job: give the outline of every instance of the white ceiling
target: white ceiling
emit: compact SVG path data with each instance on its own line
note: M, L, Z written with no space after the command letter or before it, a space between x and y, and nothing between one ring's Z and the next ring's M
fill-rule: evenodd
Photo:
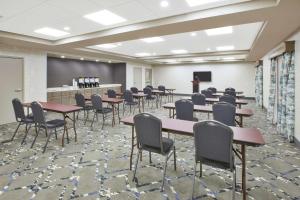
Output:
M215 52L217 46L235 46L234 50L249 50L262 26L263 22L256 22L258 23L245 24L241 25L233 26L233 33L224 35L207 36L205 31L192 32L197 34L195 36L191 36L191 33L185 33L163 36L164 41L160 42L152 43L147 43L140 40L135 40L122 42L119 46L109 49L102 48L97 46L93 46L89 48L105 51L129 56L140 57L135 54L140 53L147 53L152 54L149 56L160 56L173 54L169 51L177 49L184 49L188 51L188 53L194 53Z
M159 7L161 0L22 0L0 0L0 16L4 16L0 20L0 31L3 31L15 33L51 40L55 40L82 34L109 29L114 27L167 17L199 10L200 10L241 2L250 1L252 0L221 0L217 2L201 6L189 7L185 0L168 0L170 5L166 8ZM83 18L84 15L98 11L103 9L107 9L118 15L127 19L126 22L110 26L104 26ZM34 33L35 30L43 27L49 27L61 30L65 27L70 27L69 35L63 37L57 38Z

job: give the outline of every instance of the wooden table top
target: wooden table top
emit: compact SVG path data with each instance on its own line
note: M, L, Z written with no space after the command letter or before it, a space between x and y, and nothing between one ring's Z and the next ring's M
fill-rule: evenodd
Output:
M216 92L218 93L214 93L211 95L216 96L222 96L225 94L221 92ZM244 95L240 94L236 94L237 99L238 98L243 97L246 97Z
M234 143L247 145L252 146L264 145L266 143L265 142L261 133L258 129L254 128L229 127L233 130L234 136ZM162 130L167 132L168 131L177 134L189 136L193 136L193 125L198 122L189 121L174 119L167 118L163 118L161 119L162 123ZM129 117L128 117L121 119L121 122L127 125L131 125L132 126L134 124L133 120L133 116Z
M125 100L124 99L116 98L108 98L108 96L106 95L102 96L101 95L102 102L111 103L121 103ZM85 100L91 101L91 97L86 97L85 95Z
M236 115L240 116L244 116L248 117L253 115L253 111L251 109L243 108L236 108ZM207 112L212 113L213 109L212 111L212 106L210 105L194 105L194 111ZM175 109L175 103L169 103L162 105L162 107L169 109Z
M78 111L82 109L81 107L72 105L68 105L56 103L50 102L39 102L44 110L49 111L61 113L69 113ZM24 103L23 105L26 107L30 107L31 105L31 103Z

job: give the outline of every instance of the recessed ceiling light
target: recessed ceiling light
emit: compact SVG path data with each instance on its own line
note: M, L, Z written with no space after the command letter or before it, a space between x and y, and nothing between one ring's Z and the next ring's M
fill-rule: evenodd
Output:
M226 34L230 34L234 31L233 30L232 26L228 26L226 27L217 28L213 29L209 29L205 30L206 34L209 36L221 35Z
M223 1L221 0L186 0L186 1L190 7L198 6L207 4L212 3L219 1Z
M148 56L152 55L150 53L142 52L141 53L137 53L134 55L141 57Z
M194 36L198 35L197 34L196 32L193 32L189 35Z
M160 4L160 6L164 8L169 6L169 2L164 0L165 1L161 1Z
M120 16L115 14L108 10L103 10L96 12L85 15L84 14L84 18L86 18L90 20L98 23L104 25L111 25L121 23L127 21L126 19Z
M149 37L151 38L146 38L140 39L143 41L147 43L153 43L160 42L164 41L164 39L160 37Z
M118 46L122 46L122 43L118 42L120 43L117 43Z
M170 51L174 54L183 54L189 52L187 50L183 49L178 49L174 50L172 50Z
M209 48L205 49L208 51L211 51L211 49Z
M99 45L95 45L98 47L102 48L109 49L117 47L117 45L113 44L103 44Z
M80 60L84 60L84 58L80 58Z
M64 58L66 57L63 55L59 57Z
M215 50L220 51L224 51L233 50L234 48L234 46L220 46L215 48L217 49Z
M99 62L99 60L97 59L94 61Z
M36 30L33 31L36 33L37 33L41 34L55 37L59 37L64 36L70 34L70 33L56 29L48 27L44 27Z
M63 28L64 30L69 31L70 29L70 27L67 27L67 26Z
M109 60L108 59L108 63L111 63L113 61Z

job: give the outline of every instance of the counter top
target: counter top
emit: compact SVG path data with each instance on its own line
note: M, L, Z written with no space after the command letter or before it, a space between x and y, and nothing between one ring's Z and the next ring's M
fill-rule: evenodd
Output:
M83 89L92 89L90 88L80 88L76 86L67 86L65 87L59 87L47 88L47 92L56 92L71 91ZM118 87L122 86L122 84L102 84L100 85L98 86L100 87L92 87L95 88L103 88Z

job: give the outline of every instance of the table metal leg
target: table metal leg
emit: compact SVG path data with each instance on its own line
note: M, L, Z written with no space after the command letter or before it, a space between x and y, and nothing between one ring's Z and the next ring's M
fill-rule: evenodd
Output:
M120 105L119 107L120 103L118 103L118 108L117 109L119 122L120 125L120 111L119 109Z
M243 116L240 116L240 126L243 127Z
M144 101L144 97L142 97L142 109L144 113L144 106L145 102Z
M139 113L141 113L141 98L138 98L138 103L139 109Z
M247 193L246 192L246 148L244 144L242 144L241 147L241 155L242 161L241 159L242 163L242 186L243 196L243 200L246 200Z
M73 127L75 135L75 142L77 142L77 137L76 124L75 112L73 112Z
M110 104L112 105L112 128L115 124L115 107L114 103Z
M132 135L131 146L130 161L130 170L132 170L132 161L134 146L134 138L135 140L134 133L134 125L132 125Z

